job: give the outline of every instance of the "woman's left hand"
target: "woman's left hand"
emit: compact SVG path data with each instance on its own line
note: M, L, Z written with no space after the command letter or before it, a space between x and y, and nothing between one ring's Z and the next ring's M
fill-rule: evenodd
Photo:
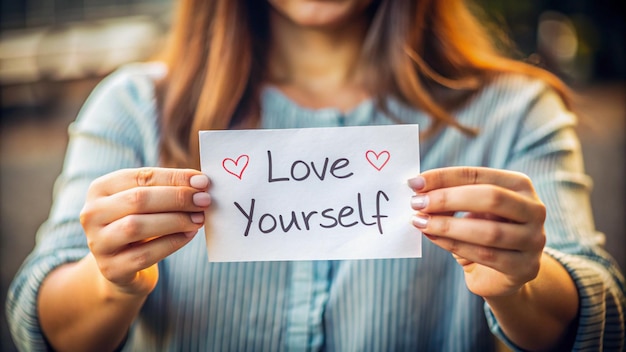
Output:
M464 270L466 283L470 291L486 298L513 294L538 275L543 248L546 240L543 227L546 215L545 207L536 194L530 179L525 175L517 172L477 167L451 167L426 171L408 183L417 192L411 201L412 208L417 211L412 223L432 242L451 253ZM464 217L454 217L456 212L464 212Z

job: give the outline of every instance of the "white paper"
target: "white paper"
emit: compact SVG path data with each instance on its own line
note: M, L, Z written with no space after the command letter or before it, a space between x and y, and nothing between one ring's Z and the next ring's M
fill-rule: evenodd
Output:
M419 134L417 125L380 126L259 130L200 131L201 171L210 177L212 204L206 214L205 229L209 261L216 262L394 258L421 257L421 234L409 221L414 211L410 207L412 192L406 181L420 173L419 150Z

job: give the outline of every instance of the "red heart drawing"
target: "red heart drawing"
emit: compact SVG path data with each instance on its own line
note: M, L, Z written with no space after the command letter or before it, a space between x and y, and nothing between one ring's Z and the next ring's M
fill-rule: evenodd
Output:
M225 171L235 176L241 180L244 171L247 167L249 162L249 156L244 154L239 156L236 161L230 158L225 158L222 163L222 165Z
M388 151L384 150L378 153L375 152L371 150L368 150L365 154L366 158L371 165L376 169L379 171L387 164L390 159L390 154Z

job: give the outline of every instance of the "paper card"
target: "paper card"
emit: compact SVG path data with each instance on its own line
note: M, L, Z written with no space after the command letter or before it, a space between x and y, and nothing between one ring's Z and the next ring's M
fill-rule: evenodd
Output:
M410 207L412 192L406 181L420 173L418 125L381 126L258 130L200 131L201 171L210 177L212 186L209 191L214 201L206 214L205 228L209 261L216 262L399 258L421 257L421 234L409 222L414 211Z

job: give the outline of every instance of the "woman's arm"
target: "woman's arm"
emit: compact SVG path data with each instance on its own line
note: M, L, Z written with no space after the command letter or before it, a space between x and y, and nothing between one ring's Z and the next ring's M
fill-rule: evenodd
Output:
M58 351L85 351L96 350L111 351L120 346L132 322L135 318L147 296L138 294L127 294L120 292L103 280L93 256L91 254L78 262L66 264L57 268L48 275L40 289L38 304L40 323L49 343Z
M520 347L530 350L544 350L559 345L572 327L578 310L578 298L574 282L560 264L543 253L545 238L543 227L546 210L535 194L530 180L520 173L486 168L468 168L458 167L427 171L409 182L418 194L413 198L413 208L419 211L413 223L434 243L452 253L464 270L467 286L472 292L485 298L509 338ZM466 212L464 217L451 216L457 212Z
M51 272L43 283L38 297L39 317L42 328L49 342L56 350L112 350L120 344L148 294L154 289L158 280L158 270L157 263L189 242L204 222L203 212L209 204L209 195L205 192L209 183L208 178L195 170L152 168L119 170L96 179L89 188L85 205L80 217L91 253L78 262L64 265Z
M536 278L525 284L519 291L512 295L500 297L485 297L487 302L505 334L517 345L527 350L547 350L546 346L567 346L568 351L571 348L576 331L576 320L579 304L577 290L569 274L561 264L544 252L541 258L540 269Z
M125 308L119 318L134 316L149 290L145 290L131 299L113 289L119 284L119 279L102 273L103 266L93 264L96 257L101 256L99 263L105 263L108 257L124 257L105 254L106 248L98 248L93 244L106 243L106 238L95 239L94 235L108 229L107 235L111 240L118 234L116 246L124 247L118 236L128 230L107 225L124 224L109 216L138 220L136 216L123 216L131 213L128 199L116 198L111 191L106 196L93 194L93 190L103 186L94 187L94 179L117 170L158 164L158 127L153 80L163 70L150 64L139 64L122 68L104 80L90 96L77 119L69 128L70 138L63 171L55 183L54 200L49 217L37 232L37 244L16 275L8 292L6 307L7 316L13 339L20 350L45 350L51 343L58 345L56 334L62 331L64 324L89 327L95 322L80 314L87 312L87 317L96 316L97 307L92 303L105 301L105 305L118 304ZM199 189L192 190L189 176L199 174L196 170L179 172L184 182L188 210L201 212L204 207L190 207L191 193L197 193ZM193 222L188 214L177 218L187 220L176 224L177 231L194 230L202 226ZM109 215L107 219L87 216L80 220L81 210L87 215L97 208L100 216ZM113 267L133 271L132 265L125 266L111 261ZM120 323L116 328L124 334L128 331L128 324ZM174 246L176 237L165 236L168 246ZM100 251L98 255L90 254L91 248ZM126 195L132 195L131 187L127 187ZM103 331L90 330L106 337ZM112 336L110 344L119 343ZM128 180L128 177L116 177L117 180ZM92 204L83 210L85 204Z
M543 338L549 347L551 339L561 350L622 350L624 346L626 300L624 278L616 264L602 248L602 235L595 230L589 197L591 183L584 170L580 144L574 130L576 117L565 109L559 96L539 82L510 77L495 82L486 95L477 104L487 104L489 109L472 113L483 117L484 130L471 145L486 145L483 162L487 166L519 172L473 167L430 170L412 182L416 193L431 197L427 208L424 201L414 201L414 209L428 217L429 221L421 220L431 240L452 252L464 269L467 286L472 292L486 298L485 313L492 332L514 349L540 347L535 341ZM490 127L499 124L509 133L494 133ZM451 217L455 212L466 213L465 218ZM531 318L530 322L516 321L522 317ZM442 198L448 205L441 207Z

